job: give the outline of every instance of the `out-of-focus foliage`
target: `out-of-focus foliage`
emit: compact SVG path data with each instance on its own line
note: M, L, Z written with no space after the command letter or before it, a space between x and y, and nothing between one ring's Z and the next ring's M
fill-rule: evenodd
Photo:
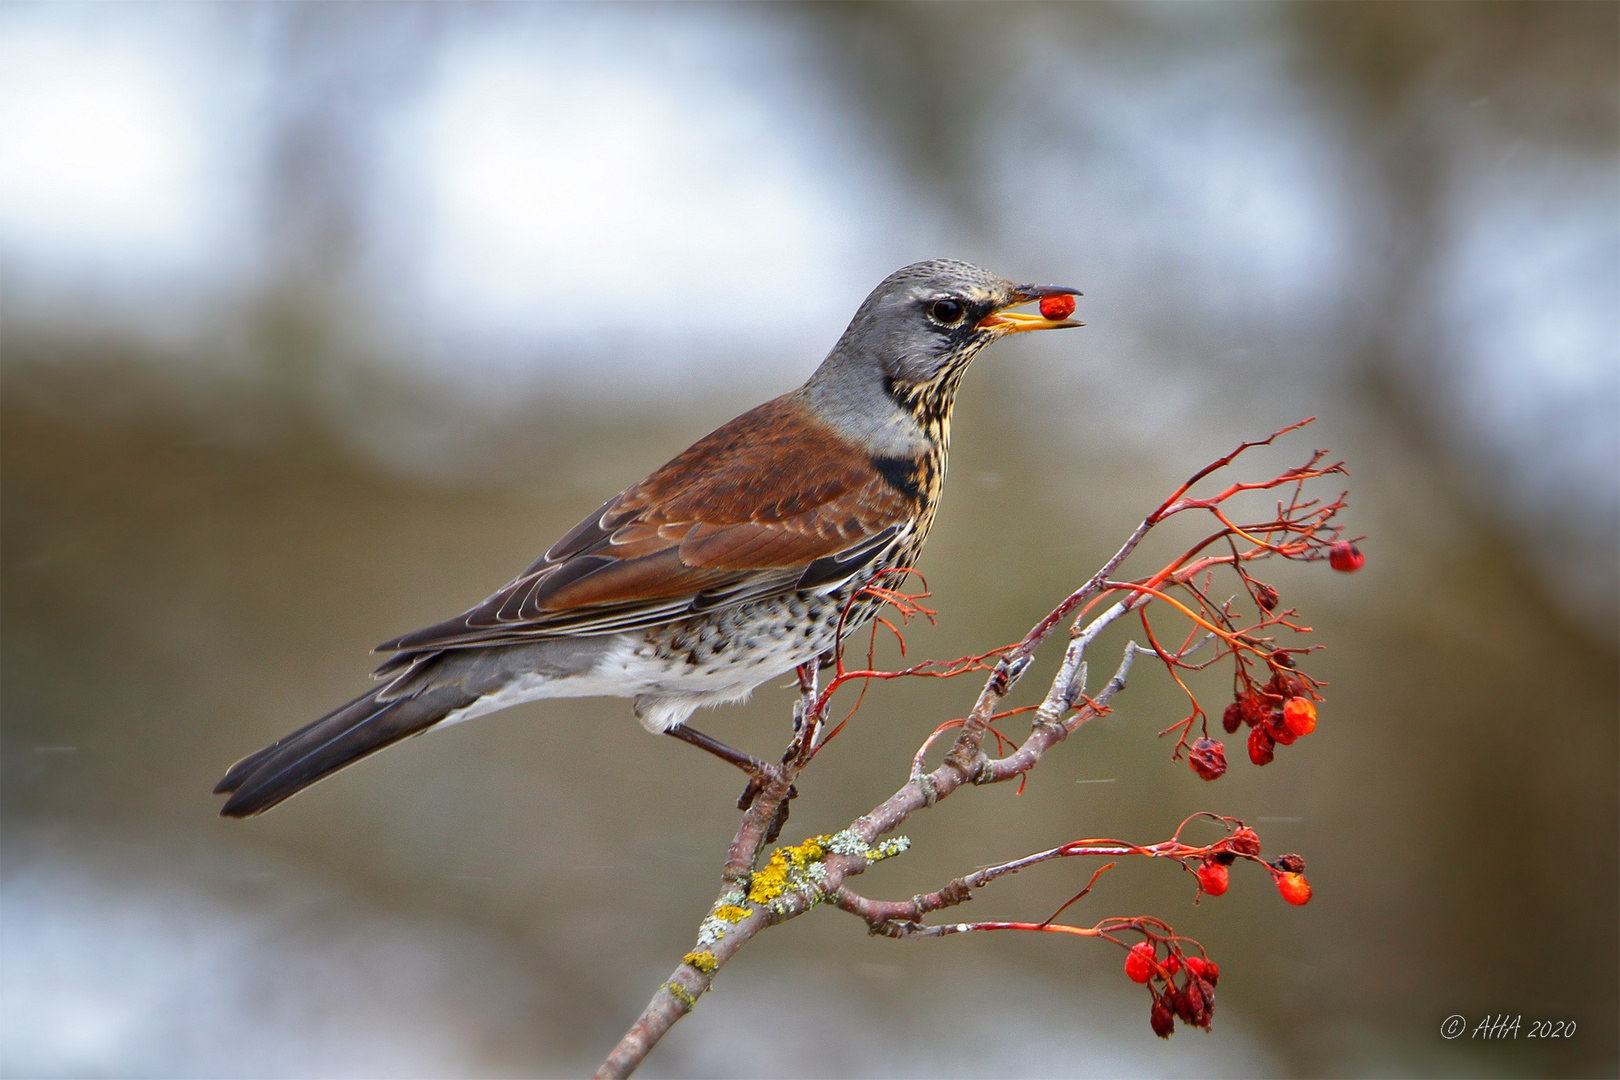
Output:
M1107 953L1044 942L881 943L828 912L761 939L648 1065L669 1074L983 1071L1017 1045L1028 1072L1613 1074L1617 1066L1617 484L1617 9L1611 4L650 6L6 6L0 25L0 274L3 283L4 831L0 1068L6 1075L563 1073L591 1067L689 945L733 825L734 777L671 741L646 738L618 700L537 704L396 748L249 824L217 822L208 789L227 764L363 688L367 646L481 598L581 515L722 420L807 375L871 285L902 262L944 254L1083 289L1084 331L987 352L963 389L949 493L923 565L944 618L909 639L914 652L954 657L1012 638L1092 569L1170 485L1240 439L1318 413L1307 438L1345 455L1368 566L1355 576L1281 570L1273 582L1330 648L1312 667L1331 681L1318 732L1287 759L1202 785L1150 734L1181 715L1175 694L1144 670L1110 718L1064 746L1025 792L971 792L916 824L913 851L866 882L875 895L907 896L981 863L1086 834L1156 840L1196 808L1244 815L1275 851L1306 851L1317 898L1294 912L1257 880L1191 908L1192 887L1156 866L1115 871L1086 902L1099 914L1153 910L1211 946L1224 974L1215 1035L1158 1043ZM967 708L970 686L888 684L816 766L789 831L836 828L892 789L926 731ZM1564 1043L1444 1041L1442 1019L1505 1012L1580 1024ZM784 741L789 695L766 690L708 727L762 755ZM1079 886L1052 867L974 901L1009 916L1043 915ZM969 967L984 978L940 1001L924 988Z

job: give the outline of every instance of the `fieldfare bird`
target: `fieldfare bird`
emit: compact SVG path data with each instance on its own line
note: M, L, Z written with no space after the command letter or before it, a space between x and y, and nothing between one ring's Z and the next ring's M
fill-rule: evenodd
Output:
M728 422L594 512L490 598L454 618L386 642L375 650L394 654L374 672L383 685L234 764L214 790L231 796L220 811L231 818L258 814L337 770L406 737L540 698L606 695L634 698L634 713L649 731L673 734L747 768L749 759L685 726L695 709L744 699L756 686L832 651L838 637L869 621L879 602L860 591L874 576L913 565L930 528L943 487L953 399L971 358L999 336L1081 324L1008 309L1043 298L1078 295L1066 287L1017 285L965 262L919 262L891 274L868 296L833 349L805 384ZM1055 315L1073 304L1056 301Z

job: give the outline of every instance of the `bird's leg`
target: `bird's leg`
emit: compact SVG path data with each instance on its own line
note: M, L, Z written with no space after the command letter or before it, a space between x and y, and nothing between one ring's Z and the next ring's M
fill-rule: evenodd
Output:
M749 775L749 782L738 802L738 810L747 810L777 768L684 724L676 724L665 733L699 748L740 769ZM781 804L767 832L766 843L774 842L788 817L788 801L797 796L796 787L790 787L787 797Z
M805 710L804 703L815 698L817 691L817 670L822 657L818 657L797 666L795 670L801 695L801 701L796 705L793 715L793 727L795 732L799 732L802 722L802 715Z
M683 723L679 723L667 729L665 733L697 747L738 768L756 778L771 768L767 764Z

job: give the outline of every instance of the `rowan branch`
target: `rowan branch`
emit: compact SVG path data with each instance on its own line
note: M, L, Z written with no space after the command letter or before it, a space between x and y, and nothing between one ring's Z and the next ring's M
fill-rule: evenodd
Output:
M779 766L769 766L753 787L721 873L720 890L688 953L599 1069L598 1077L627 1077L669 1028L691 1010L722 967L758 933L826 902L865 921L871 933L893 937L935 937L974 931L1019 930L1101 938L1131 949L1126 974L1150 986L1154 1032L1167 1036L1175 1015L1195 1026L1208 1026L1216 971L1200 947L1152 916L1110 917L1088 927L1059 923L1056 917L1087 894L1114 861L1096 870L1084 888L1043 922L924 923L926 915L960 905L997 879L1050 862L1077 857L1173 859L1198 876L1200 895L1224 893L1227 868L1240 859L1260 863L1258 837L1236 820L1206 813L1226 834L1206 846L1181 841L1185 820L1169 840L1149 845L1084 838L954 878L936 891L901 901L874 900L855 891L847 882L910 846L906 837L889 837L912 815L963 788L1026 778L1051 748L1109 710L1141 652L1155 655L1191 700L1193 713L1161 734L1181 731L1172 757L1181 757L1193 724L1205 718L1206 734L1189 747L1192 768L1208 780L1226 771L1220 745L1207 738L1207 716L1178 672L1198 672L1224 658L1233 662L1234 701L1221 719L1228 732L1250 724L1250 758L1263 765L1254 744L1290 744L1307 721L1314 728L1319 682L1299 671L1294 657L1315 648L1277 645L1273 632L1305 633L1292 608L1277 611L1276 590L1251 578L1248 566L1268 558L1307 562L1328 558L1341 570L1344 551L1356 552L1333 523L1346 498L1325 502L1304 496L1305 483L1346 471L1342 462L1325 465L1326 451L1317 450L1303 464L1265 480L1234 482L1209 498L1188 497L1194 485L1230 466L1240 455L1307 424L1309 419L1243 444L1191 476L1137 526L1117 552L1016 642L979 655L885 671L873 664L876 628L880 623L904 641L894 623L876 619L865 668L846 669L841 645L831 658L832 678L818 691L814 663L801 666L793 739ZM828 727L829 706L841 686L907 677L951 678L977 671L988 674L967 717L937 725L914 756L904 785L840 832L778 848L760 865L801 773L851 717ZM1057 626L1073 616L1068 643L1022 742L994 758L982 749L986 733L995 734L999 754L1010 742L991 725L1032 707L997 711ZM1201 510L1219 527L1144 579L1116 580L1115 575L1151 530L1172 518ZM1113 674L1094 696L1087 696L1087 649L1122 615L1138 614L1149 646L1127 641ZM1228 602L1211 601L1208 578L1218 570L1236 573L1260 615L1253 624L1241 625ZM1273 518L1240 525L1224 507L1239 494L1288 489ZM854 598L888 604L903 620L936 614L919 603L928 593L907 594L875 581ZM1265 865L1290 903L1309 898L1301 859L1290 854ZM1147 618L1147 607L1162 604L1190 626L1179 647L1161 646ZM939 766L924 772L924 761L935 738L959 729ZM1263 688L1249 674L1256 665L1272 674ZM1214 655L1195 662L1189 657L1212 642ZM1094 615L1093 608L1112 594L1118 598ZM1143 938L1128 947L1121 934Z

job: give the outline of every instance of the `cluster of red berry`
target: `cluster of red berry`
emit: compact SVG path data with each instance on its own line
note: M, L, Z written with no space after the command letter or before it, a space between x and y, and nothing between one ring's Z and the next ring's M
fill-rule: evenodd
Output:
M1200 864L1195 872L1202 893L1212 896L1222 896L1229 888L1229 868L1240 856L1261 862L1270 870L1279 893L1289 903L1297 906L1307 903L1311 896L1311 888L1304 875L1305 862L1298 854L1286 854L1269 863L1259 859L1261 847L1258 835L1247 826L1239 826L1229 839L1216 845Z
M1248 756L1254 764L1262 766L1273 761L1275 745L1290 745L1298 738L1315 730L1317 719L1315 705L1306 697L1304 684L1297 678L1278 673L1261 689L1250 689L1239 694L1223 713L1222 726L1227 733L1235 733L1240 725L1247 724L1251 729L1247 742ZM1188 754L1189 766L1199 777L1207 781L1216 780L1228 770L1223 743L1205 736L1194 741Z
M1257 767L1269 764L1274 758L1276 745L1290 745L1299 737L1313 732L1316 725L1316 709L1301 678L1278 670L1264 687L1256 689L1251 682L1224 710L1221 726L1228 735L1246 724L1251 729L1247 741L1248 756ZM1188 755L1189 766L1202 780L1213 781L1228 771L1223 743L1205 736L1194 741ZM1329 546L1328 562L1336 571L1353 572L1362 566L1365 558L1353 544L1341 540ZM1277 591L1266 583L1254 582L1256 602L1266 612L1274 611L1280 601ZM1294 667L1289 653L1280 649L1270 655L1273 666Z
M1162 1038L1168 1038L1174 1032L1174 1021L1178 1016L1185 1025L1209 1029L1214 1005L1214 989L1220 975L1216 963L1202 956L1185 956L1173 944L1162 963L1157 959L1156 947L1152 941L1143 941L1128 949L1124 967L1127 977L1139 984L1158 983L1149 987L1153 996L1150 1019L1153 1031Z
M1316 707L1307 696L1303 682L1296 677L1277 672L1264 687L1240 692L1222 714L1222 727L1228 733L1236 732L1241 724L1251 727L1247 742L1249 759L1258 767L1273 761L1276 745L1290 745L1298 738L1315 730L1317 720ZM1195 761L1193 768L1207 779L1214 779L1201 771Z

